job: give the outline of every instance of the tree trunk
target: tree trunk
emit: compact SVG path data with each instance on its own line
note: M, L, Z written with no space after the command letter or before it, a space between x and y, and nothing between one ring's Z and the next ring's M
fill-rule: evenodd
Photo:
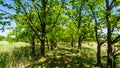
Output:
M110 7L112 6L109 6L109 0L106 0L106 17L107 31L107 42L108 46L107 53L107 68L112 68L112 52L111 39L111 25L110 20L111 8Z
M57 40L55 40L54 43L55 49L57 46Z
M100 66L101 64L101 53L100 55L101 51L101 47L102 43L100 44L99 38L98 35L99 37L98 32L98 25L99 27L98 23L97 18L94 12L92 5L89 4L89 6L92 12L94 18L95 24L95 29L94 27L95 33L95 35L97 43L97 55L96 53L97 57L97 62L96 66Z
M31 54L33 57L36 56L35 51L35 35L33 33L32 36L29 37L31 47L32 51Z
M116 68L116 55L113 55L113 68Z
M110 44L108 42L108 46L107 55L107 68L112 68L112 48Z
M32 48L32 52L33 56L37 55L35 53L35 42L33 37L32 39L32 43L31 41Z
M55 49L57 46L57 40L54 40L54 45L53 43Z
M48 38L46 36L46 40L48 51L49 51L50 47L49 49Z
M43 39L41 39L41 55L44 56L45 56L45 40Z
M47 1L45 0L41 0L42 6L42 10L43 14L42 17L43 15L42 21L40 25L41 25L41 41L40 39L41 43L41 55L44 56L45 56L45 40L46 28L46 20L45 22L46 18L46 5Z
M52 37L50 40L51 51L52 49L53 51L53 42L54 42Z
M97 49L97 66L100 66L101 64L101 46L102 45L98 44Z
M35 43L34 38L33 36L31 41L32 49L32 56L33 56L37 55L35 53Z
M44 56L45 56L45 30L46 26L45 23L42 23L42 27L41 25L42 29L42 34L40 42L41 40L41 55Z
M71 45L73 48L74 43L74 39L72 34L71 37L72 35Z
M78 42L78 50L81 50L81 40L79 35Z

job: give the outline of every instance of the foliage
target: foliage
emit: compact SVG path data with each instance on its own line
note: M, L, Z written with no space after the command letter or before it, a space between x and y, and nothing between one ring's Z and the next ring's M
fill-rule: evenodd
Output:
M2 41L6 39L5 36L0 36L0 41Z
M0 10L0 30L4 31L4 29L6 25L10 25L10 23L9 19L15 22L17 26L16 28L11 31L7 37L7 40L13 42L19 41L31 43L35 41L35 45L39 46L41 54L39 55L46 56L44 55L48 53L48 54L52 52L53 56L49 55L45 57L41 58L44 60L40 60L40 64L45 64L43 63L47 62L46 60L51 59L49 62L55 63L57 65L67 67L71 66L69 64L73 63L73 66L77 67L78 66L89 67L93 65L88 61L91 61L94 65L95 58L94 60L92 56L91 58L89 54L94 55L96 54L87 53L88 48L81 48L80 45L81 47L83 41L87 42L96 41L98 45L97 50L99 50L99 54L98 52L96 53L100 55L100 47L105 47L100 45L107 42L107 52L108 59L107 57L107 63L110 59L110 64L109 63L107 65L112 65L112 60L117 60L113 58L114 56L118 57L115 54L119 52L119 45L115 46L117 45L114 44L120 41L120 32L119 34L120 26L120 12L119 8L120 4L120 0L70 0L12 0L12 4L7 3L6 4L4 0L0 0L0 5L1 5L8 8L8 10L11 9L16 13L13 14L1 9ZM69 55L65 55L69 53L71 54L73 52L69 51L69 45L67 49L67 47L63 46L63 48L59 47L55 50L56 54L54 54L54 51L47 52L47 47L51 46L51 44L55 42L56 40L58 43L63 42L61 43L65 42L78 43L78 50L80 47L81 51L81 55L73 56L75 55L67 56ZM60 64L54 61L54 59L61 62L64 62L64 64ZM0 40L4 40L4 37L0 36ZM5 60L5 65L7 63L6 62L10 62L9 60ZM76 50L75 48L73 53L76 55ZM20 56L15 58L18 60L22 56ZM81 60L84 62L76 61L76 59ZM64 52L62 52L58 53L60 49ZM69 57L73 60L68 61ZM116 52L114 48L118 48L118 52L116 49ZM45 61L46 62L42 63L41 62L41 61ZM5 52L5 55L10 56L12 55L7 55ZM17 56L19 55L15 53L16 57ZM112 56L113 59L111 59L111 55ZM36 64L34 65L40 65L38 64L34 63ZM50 66L51 63L47 65ZM73 46L76 48L76 45ZM49 58L49 57L53 57L54 58ZM81 64L79 66L78 62L79 63ZM59 59L57 58L55 57L59 57ZM66 53L67 50L68 52ZM83 50L83 55L82 53ZM66 59L64 58L67 57Z

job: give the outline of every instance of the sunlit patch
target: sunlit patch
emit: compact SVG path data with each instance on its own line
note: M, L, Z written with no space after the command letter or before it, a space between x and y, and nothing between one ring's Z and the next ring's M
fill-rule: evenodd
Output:
M44 57L42 57L42 58L37 61L39 62L43 62L47 59Z
M87 66L87 68L91 66L87 65L89 64L83 63L86 68Z
M58 56L55 57L58 59L60 59L62 57L58 55Z

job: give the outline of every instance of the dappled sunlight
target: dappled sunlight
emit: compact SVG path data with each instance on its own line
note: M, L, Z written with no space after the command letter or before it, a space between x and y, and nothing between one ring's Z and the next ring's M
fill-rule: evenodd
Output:
M47 52L45 56L37 56L35 60L31 55L31 48L28 43L23 43L23 44L22 46L22 42L17 43L19 44L16 43L10 46L14 46L13 45L15 46L11 48L11 51L0 52L0 66L5 67L20 67L25 68L23 67L28 68L50 68L48 67L53 68L67 68L65 67L70 68L76 68L80 67L81 68L81 67L90 68L94 68L94 67L96 63L96 50L88 46L90 45L86 44L86 46L82 46L82 50L81 48L80 53L77 49L76 45L73 47L64 45L60 45L52 51ZM105 56L106 56L106 52L104 52L104 49L101 54L102 64L104 65L100 66L104 68L106 64L106 60L107 60ZM119 66L119 63L117 63L117 66ZM116 60L119 61L119 59ZM10 42L9 44L11 44Z
M36 62L26 67L30 68L28 67L34 67L32 68L36 67L34 68L39 67L49 67L54 68L55 66L55 68L59 67L57 68L62 67L66 67L64 68L69 67L69 68L80 67L94 67L95 60L93 59L96 57L92 56L95 55L95 54L94 50L88 48L87 51L86 51L80 55L81 54L74 49L67 47L57 47L57 49L48 53L47 54L46 56L42 57ZM81 49L83 50L87 49L85 48ZM92 52L94 54L92 55L91 55Z
M120 14L120 0L0 0L0 68L120 68Z
M47 58L43 57L39 59L38 62L39 63L41 63L45 61L46 59Z

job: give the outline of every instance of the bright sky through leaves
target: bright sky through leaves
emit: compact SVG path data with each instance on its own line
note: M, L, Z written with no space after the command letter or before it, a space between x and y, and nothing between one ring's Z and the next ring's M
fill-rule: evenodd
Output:
M1 5L0 4L0 9L8 12L12 14L15 14L15 11L12 10L7 8L8 7L5 7ZM11 30L7 29L9 30L5 29L5 31L0 31L0 35L7 36ZM11 4L13 3L12 0L3 0L5 3L13 5ZM9 27L16 27L16 24L12 21L11 20L11 25ZM5 27L7 28L8 26ZM1 11L0 10L0 12L1 12Z

